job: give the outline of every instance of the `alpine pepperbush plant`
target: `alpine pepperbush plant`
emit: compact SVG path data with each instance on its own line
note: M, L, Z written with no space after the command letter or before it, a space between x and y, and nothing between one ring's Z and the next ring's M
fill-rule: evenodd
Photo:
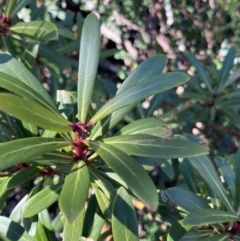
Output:
M62 240L102 240L106 237L112 235L115 240L138 240L138 228L136 215L132 200L139 200L146 204L151 210L156 211L159 204L159 195L153 182L138 158L159 159L198 157L209 152L200 145L183 138L176 137L166 138L162 121L152 117L137 120L121 128L116 132L109 134L112 129L140 102L148 97L165 91L185 83L189 80L189 75L180 72L162 73L166 63L166 56L160 55L152 57L144 62L129 75L118 89L115 96L106 102L100 100L101 106L94 103L97 83L96 77L97 73L100 49L100 28L99 20L94 14L90 14L85 19L81 34L79 60L77 91L57 91L56 104L41 84L23 64L7 52L0 52L0 142L0 211L4 208L5 201L14 189L30 180L32 185L25 188L29 191L11 212L9 217L0 216L0 237L5 240L23 240L27 241L42 240L58 240L56 234L61 234ZM56 214L52 222L50 216L50 208L54 208ZM106 232L102 231L105 225L112 226ZM44 27L40 26L38 33L45 32ZM1 33L5 34L4 26L1 26ZM17 1L7 1L10 4Z

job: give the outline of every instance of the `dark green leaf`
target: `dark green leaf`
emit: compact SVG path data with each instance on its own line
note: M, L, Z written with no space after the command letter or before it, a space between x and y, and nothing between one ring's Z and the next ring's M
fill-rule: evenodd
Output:
M112 99L105 104L92 118L90 122L93 124L97 122L106 117L112 113L128 105L136 104L147 97L164 91L177 86L183 84L189 80L189 75L182 73L167 73L165 74L158 75L148 80L144 81L132 86L118 94Z
M22 55L21 60L25 65L27 68L31 70L34 64L38 54L39 47L39 43L37 42L32 42L28 44L28 45L25 49Z
M29 159L56 149L69 145L69 143L63 140L54 138L48 138L34 137L32 138L28 138L11 141L5 143L1 143L0 146L0 170L3 170L21 162L25 162Z
M156 210L158 203L158 199L155 187L151 179L144 170L134 159L118 149L110 145L100 142L89 141L90 147L94 149L101 158L123 179L136 196L149 205L152 209Z
M230 73L231 68L232 69L236 53L236 49L235 47L231 47L229 50L227 55L226 55L224 60L222 64L222 67L219 74L220 76L220 78L218 82L218 87L217 92L219 92L223 90L226 86L226 83Z
M235 183L235 187L236 195L234 199L235 207L237 211L238 214L240 214L240 192L237 190L240 190L240 148L238 148L238 151L236 155L236 172Z
M206 155L204 155L202 156L189 158L189 159L191 163L196 169L212 190L218 197L229 211L233 213L235 213L234 209L232 205L227 196L223 186L212 164L209 159Z
M182 222L182 220L180 220L174 224L173 225L170 229L168 234L167 237L167 241L178 241L190 230L190 226L184 225Z
M55 185L44 189L33 196L29 199L27 201L24 205L22 212L22 217L25 218L31 217L39 213L50 206L52 204L56 201L58 200L61 190L63 184L62 182L60 183Z
M236 215L232 213L224 211L211 209L200 209L198 210L187 215L187 216L183 221L184 224L193 226L208 225L208 224L221 223L237 221L239 221L239 217Z
M130 241L139 240L138 235L138 226L137 219L134 207L133 206L132 201L127 192L123 187L120 187L120 188L117 193L114 203L113 207L112 222L112 227L113 237L115 241L129 240Z
M69 223L71 223L76 219L83 208L85 204L87 197L88 191L90 184L90 178L89 174L88 169L84 161L81 161L76 164L73 167L70 174L67 177L63 186L61 193L60 192L59 205L61 210Z
M0 234L6 237L12 241L36 241L36 239L35 238L30 236L24 229L24 228L17 223L5 217L0 216Z
M6 17L10 17L10 15L12 11L12 10L14 7L17 1L18 0L7 0L6 4L5 13Z
M190 231L183 236L179 241L190 241L192 240L197 241L201 241L204 239L202 238L209 237L211 234L212 236L212 231L206 230L201 230L197 231L193 230L195 231Z
M31 2L33 0L20 0L22 1L17 1L17 3L11 13L10 16L12 18L25 6Z
M207 201L204 199L198 196L194 193L185 189L177 187L172 187L174 188L167 189L166 193L175 203L183 208L189 212L191 212L195 211L199 209L210 208Z
M199 60L190 52L189 53L188 51L187 56L189 60L196 69L198 74L200 77L202 81L204 81L207 87L210 92L212 91L211 82L210 76L208 74L204 69L201 64Z
M151 157L154 158L182 158L187 157L196 156L208 153L208 151L202 146L196 143L187 140L177 139L170 139L166 140L153 136L141 134L135 134L133 135L125 135L107 138L103 139L104 143L106 143L110 145L120 149L124 152L130 155Z
M15 95L4 93L0 93L0 110L21 120L53 131L60 132L66 132L71 130L70 126L72 123L65 119L59 114L59 115L31 101L22 98Z
M44 168L41 168L37 166L31 166L24 169L22 169L13 175L8 182L7 187L8 190L12 189L18 186L34 176L42 170Z
M57 28L53 23L46 21L32 21L27 23L25 22L19 22L10 28L10 30L16 33L25 35L33 37L35 39L42 41L48 41L56 39L58 36L58 32Z
M100 47L100 26L99 21L95 14L91 14L87 16L84 22L81 38L80 47L79 61L78 78L78 117L79 121L85 123L87 116L89 107L91 100L98 66Z

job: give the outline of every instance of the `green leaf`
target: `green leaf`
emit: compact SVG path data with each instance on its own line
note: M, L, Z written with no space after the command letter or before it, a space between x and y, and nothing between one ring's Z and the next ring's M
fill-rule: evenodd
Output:
M182 219L181 215L179 214L177 210L174 209L164 205L165 206L161 205L160 205L158 209L158 213L159 213L161 217L164 222L168 222L172 225L178 221Z
M73 33L70 29L65 27L62 25L58 24L57 26L56 24L58 31L58 35L61 36L74 40L75 40L75 37Z
M42 225L40 221L38 221L37 224L37 228L35 236L37 240L38 241L49 241L49 240L45 231L45 229L43 225Z
M187 215L187 216L183 221L184 224L192 226L197 226L213 224L218 223L223 223L228 222L239 221L239 217L236 215L232 213L224 211L213 209L200 209L198 210Z
M125 135L107 138L103 139L104 143L106 143L110 145L120 149L124 152L130 155L151 157L152 158L182 158L187 157L196 156L208 153L208 151L202 146L196 143L187 140L177 139L170 139L164 140L160 138L153 136L141 134L134 135Z
M33 216L39 213L50 206L51 205L58 200L63 184L62 182L52 186L51 186L42 190L33 196L29 199L27 201L24 205L21 216L24 218L32 217Z
M65 119L59 114L59 115L45 108L40 105L33 102L11 94L5 93L0 93L0 110L21 120L53 131L59 132L63 132L72 131L70 126L72 123Z
M84 221L85 210L83 205L82 209L75 220L71 223L68 223L66 220L64 224L63 236L63 240L79 241L79 237L80 238L82 234L82 230Z
M39 48L39 43L37 42L32 42L30 43L29 43L27 47L25 49L21 57L21 60L29 70L31 70L34 64L38 54Z
M12 241L36 241L36 239L35 238L30 236L24 229L24 228L17 223L5 217L1 216L0 217L0 234L6 237Z
M229 50L227 55L226 55L224 60L222 64L222 67L219 74L220 76L220 78L218 82L218 87L217 92L221 92L225 87L230 73L230 71L233 67L233 65L236 53L236 49L235 47L231 47Z
M37 166L30 166L17 172L12 176L8 182L7 187L8 190L12 189L18 186L34 176L42 170L44 168L41 168Z
M93 185L92 185L94 189L97 200L98 203L101 210L105 217L109 220L111 220L112 212L112 204L106 195L97 185L98 184L93 183Z
M141 82L149 79L160 74L161 74L165 67L167 62L167 60L166 56L162 55L157 55L148 59L139 65L125 80L119 88L117 92L117 94L118 94L137 84Z
M123 83L118 90L117 93L118 94L122 92L132 86L143 81L146 81L158 75L162 72L165 67L167 60L165 56L163 55L157 55L148 59L139 65L139 67L134 70ZM93 129L91 135L91 139L94 140L99 136L103 135L105 133L109 130L113 128L124 116L134 108L135 104L134 104L127 106L111 114L112 115L108 118L104 119L101 123L97 123L97 124Z
M196 68L197 72L200 77L202 81L204 81L207 87L210 92L212 91L211 83L211 79L208 73L205 71L200 62L190 51L189 53L188 51L187 56L192 65Z
M21 82L28 86L35 91L33 94L38 93L38 95L43 96L42 100L43 100L57 113L59 112L58 111L53 101L47 92L42 85L28 69L21 63L15 59L10 55L5 53L0 53L0 77L2 73L4 73L13 77L19 81L17 82ZM20 1L17 2L23 2L24 0Z
M105 104L92 118L90 121L90 123L94 124L114 112L128 105L136 104L140 101L150 96L164 91L177 86L183 84L189 80L189 76L184 73L165 73L167 74L162 74L145 81L143 81L133 86L132 86L118 94L112 99Z
M137 219L134 207L133 206L132 201L127 192L123 187L120 187L120 188L117 193L114 203L113 207L112 222L112 227L113 237L115 241L130 240L132 241L139 240L138 235L138 226Z
M97 153L113 170L115 172L123 179L136 196L148 205L153 209L156 210L158 203L158 198L156 190L154 185L152 181L148 175L144 170L134 159L118 149L110 145L100 142L89 141L89 146L97 152Z
M222 234L218 234L208 237L207 237L203 239L200 240L203 241L229 241L229 234L224 233ZM235 239L235 238L234 236L234 240L238 241Z
M53 23L46 21L32 21L27 23L25 22L19 22L10 28L10 30L16 33L25 35L30 36L37 40L42 41L49 41L58 38L58 32L57 28Z
M69 145L69 143L61 139L53 138L49 138L34 137L30 138L20 139L12 141L11 141L4 143L0 143L0 170L4 170L14 165L22 162L26 162L29 159L34 157L51 151L65 146Z
M21 219L21 215L22 209L24 205L28 198L28 195L25 195L17 204L12 211L9 217L12 221L19 223L20 223Z
M85 123L87 117L88 111L92 96L95 80L97 72L99 58L100 46L100 26L99 21L95 14L89 14L85 20L84 23L81 36L80 49L79 58L78 81L78 117L79 121Z
M183 224L182 220L177 221L172 227L171 227L167 236L167 241L179 241L191 228L192 227Z
M190 241L192 240L197 241L201 241L204 239L202 238L209 237L211 234L212 236L212 231L208 230L201 230L197 231L193 230L194 231L190 231L183 236L179 241Z
M48 102L37 92L33 89L23 82L20 81L14 77L10 75L3 73L1 73L0 76L0 87L1 87L18 95L25 98L25 99L34 101L35 102L46 108L55 112L56 112L56 109L51 106L49 106Z
M235 198L235 171L234 173L233 169L228 163L224 162L224 159L219 157L216 157L215 160L216 165L217 165L220 172L225 181L233 199Z
M69 223L71 223L76 219L83 208L85 204L87 197L88 191L90 184L90 178L89 174L88 169L84 161L81 161L76 164L73 167L70 174L67 177L63 186L61 193L60 192L59 205L61 210Z
M5 13L6 17L10 17L10 15L17 1L18 0L7 0L6 4Z
M200 174L212 190L218 197L229 211L233 213L235 213L235 211L232 205L227 196L223 186L212 164L209 159L206 155L201 156L189 158L189 159L191 163Z
M172 187L174 188L167 189L166 193L175 203L183 208L189 212L193 212L199 209L203 209L210 208L207 201L204 199L198 196L194 193L185 189L177 187Z
M13 18L21 9L32 1L33 0L20 0L22 1L17 1L17 3L16 3L14 8L11 12L10 17Z
M237 190L240 190L240 148L239 146L238 151L236 155L236 170L235 185L235 189L236 195L234 199L235 208L238 214L240 214L240 192Z
M167 127L162 127L166 124L164 122L158 119L152 118L147 118L143 119L137 120L123 127L117 134L121 135L138 134L144 134L156 136L163 138L167 138L171 136L172 135L172 131L171 129Z

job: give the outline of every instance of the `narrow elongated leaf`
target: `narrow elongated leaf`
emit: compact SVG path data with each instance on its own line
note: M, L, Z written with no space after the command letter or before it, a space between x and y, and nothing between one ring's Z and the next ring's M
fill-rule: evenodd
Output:
M63 132L72 131L70 126L72 123L65 119L61 116L31 101L22 98L15 95L4 93L0 93L0 110L21 120L53 131L59 132Z
M9 75L15 78L19 81L24 83L27 85L37 93L43 97L42 99L47 103L58 113L58 111L53 101L47 92L42 85L28 69L21 63L10 55L5 53L0 53L0 74L4 73ZM23 0L21 1L17 1L19 2L17 3L25 1Z
M205 83L207 87L210 92L212 91L211 82L211 80L209 74L205 71L200 62L194 55L193 53L189 52L188 52L187 56L192 65L196 68L198 74L203 82L205 82Z
M69 28L65 27L62 25L58 24L57 27L59 36L62 36L70 39L75 40L75 37L73 33Z
M31 217L39 213L50 206L52 204L56 201L58 200L61 190L63 184L62 182L44 189L33 196L29 199L27 201L24 205L22 212L22 217L25 218Z
M123 128L117 133L122 135L137 134L144 134L157 136L162 138L166 138L171 136L172 135L172 131L170 128L164 127L162 127L166 124L164 122L158 119L152 118L147 118L143 119L137 120L123 127Z
M200 209L198 210L187 215L187 216L183 221L184 224L194 226L206 225L210 224L219 223L230 222L235 221L239 221L239 217L236 215L230 212L223 211L214 209Z
M166 193L173 201L186 210L190 212L191 212L195 211L199 209L203 209L210 208L207 201L204 199L200 197L199 197L194 193L185 189L177 187L172 188L168 189L167 189Z
M207 237L211 238L208 236L212 235L212 231L210 230L201 230L197 231L193 230L195 231L191 231L184 235L179 241L192 241L190 240L199 241L203 241L203 238Z
M9 190L15 188L17 186L18 186L26 181L31 178L42 170L43 168L36 166L31 166L24 169L22 169L13 175L10 179L7 185L7 189Z
M224 87L228 79L230 72L231 68L232 70L234 60L236 53L236 49L237 48L233 47L229 49L228 53L225 58L222 64L222 67L219 74L220 76L220 80L218 82L218 92L224 89Z
M89 14L85 20L82 31L81 38L80 47L78 77L78 117L79 121L85 123L87 117L88 111L92 96L98 65L100 49L100 26L98 18L93 14Z
M203 239L200 240L203 241L229 241L229 234L224 233L222 234L218 234L208 237L207 237ZM237 239L235 239L235 237L233 238L237 241Z
M24 228L17 223L5 217L1 216L0 219L0 234L12 241L36 241L36 239L35 238L30 236L24 229Z
M144 170L134 159L118 149L110 145L100 142L89 141L90 147L94 149L101 158L123 179L136 196L144 202L148 204L151 208L155 210L158 205L158 199L155 187L152 181L148 175Z
M12 10L14 7L17 1L18 0L7 0L6 5L5 13L6 17L9 17L12 11Z
M49 240L45 231L45 229L43 225L42 225L40 221L38 221L37 224L37 228L35 238L36 236L37 241L49 241Z
M240 214L240 192L237 190L240 190L240 148L238 148L238 151L236 155L236 170L235 185L235 189L236 195L234 199L235 207L237 211L238 214Z
M162 72L166 65L167 60L165 56L163 55L158 55L150 58L145 61L139 65L139 67L135 69L123 83L118 90L117 93L118 94L122 92L132 86L143 81L146 81L158 75ZM134 108L135 104L133 104L118 110L111 115L110 117L103 120L94 127L91 134L91 139L94 140L99 136L104 135L107 131L111 129L128 113Z
M48 41L56 39L58 36L58 32L57 28L53 23L46 21L33 21L29 22L20 22L10 28L10 30L16 33L30 36L34 38L35 39L42 41Z
M212 190L218 197L229 211L233 213L235 213L235 211L232 205L227 196L223 186L212 164L209 159L206 155L204 155L202 156L189 158L189 159L191 163L196 169Z
M139 240L138 235L138 225L135 210L133 206L132 201L127 192L123 187L120 187L120 188L117 193L114 203L113 207L112 222L112 227L113 237L115 241L130 240L132 241Z
M112 113L128 105L136 104L147 97L164 91L177 86L183 84L189 80L189 75L182 73L166 73L168 74L163 74L156 76L149 80L141 82L125 90L118 94L112 99L103 106L92 118L90 122L93 124L97 122L106 117Z
M12 221L14 221L18 223L21 221L21 215L22 209L24 205L28 198L28 195L25 195L17 204L12 211L9 217Z
M220 157L216 157L215 160L215 162L218 167L221 174L225 181L233 199L235 198L235 171L234 173L233 169L228 163L224 162L224 159Z
M27 160L39 155L43 154L62 147L69 145L69 143L61 139L51 138L32 137L34 138L28 138L15 140L0 144L0 170L3 170L21 162L27 162Z
M80 238L82 234L82 230L84 221L84 217L85 213L84 207L83 205L82 209L75 220L71 223L65 221L64 226L63 236L63 240L79 241L79 237Z
M167 237L167 241L179 241L191 228L192 227L183 224L182 220L180 220L173 224L173 225L170 229L168 234Z
M90 178L87 166L86 166L84 161L81 161L76 164L73 167L70 174L67 177L63 186L60 196L59 201L59 205L61 210L65 216L68 222L71 223L76 219L83 208L85 204L87 197L88 191L90 184Z
M134 135L126 135L107 138L103 139L104 143L106 143L110 145L120 149L124 152L130 155L143 156L154 158L180 158L187 157L196 156L208 153L208 151L202 146L196 143L187 140L177 139L172 139L164 140L160 138L153 136L141 134Z
M148 79L152 78L157 75L159 75L164 69L166 65L167 61L167 60L166 56L162 55L157 55L148 59L139 65L125 80L119 88L117 92L117 94L121 93L122 92L130 87Z

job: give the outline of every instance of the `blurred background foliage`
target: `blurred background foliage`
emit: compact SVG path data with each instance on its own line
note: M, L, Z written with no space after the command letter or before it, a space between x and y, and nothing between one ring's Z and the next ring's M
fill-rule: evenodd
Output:
M79 40L84 19L90 12L96 13L101 22L101 32L102 36L97 87L95 93L93 101L98 109L102 104L97 97L101 97L102 102L106 101L114 95L121 83L136 66L149 57L158 54L165 54L169 58L167 69L188 72L192 77L188 84L147 99L140 104L120 123L113 129L112 133L134 120L154 116L164 121L166 127L166 137L172 134L184 134L186 138L200 142L210 150L210 156L213 163L216 155L222 155L231 166L239 145L240 135L239 113L240 101L239 83L240 77L240 6L238 0L141 0L44 0L22 0L20 5L7 27L12 26L17 23L38 20L50 21L57 26L59 38L49 41L24 36L10 31L6 34L1 30L6 27L1 14L0 25L0 49L9 52L26 65L24 61L28 48L36 47L36 57L31 67L27 66L37 78L41 81L52 97L56 99L56 89L76 90ZM142 203L134 202L135 207L138 211L139 229L142 240L158 240L161 235L167 236L166 232L174 224L174 220L180 220L183 215L182 211L172 212L175 206L171 203L167 206L161 206L156 213L150 213ZM158 166L152 165L147 167L157 187L162 190L179 185L186 186L186 176L183 170L183 161L173 160L162 161L157 160ZM4 213L8 215L18 200L17 191L10 194ZM0 12L4 13L5 1L0 0ZM202 188L201 195L206 196L206 189ZM150 162L155 164L155 159ZM172 216L168 215L171 210ZM197 174L196 179L200 180ZM28 189L29 185L23 188Z

